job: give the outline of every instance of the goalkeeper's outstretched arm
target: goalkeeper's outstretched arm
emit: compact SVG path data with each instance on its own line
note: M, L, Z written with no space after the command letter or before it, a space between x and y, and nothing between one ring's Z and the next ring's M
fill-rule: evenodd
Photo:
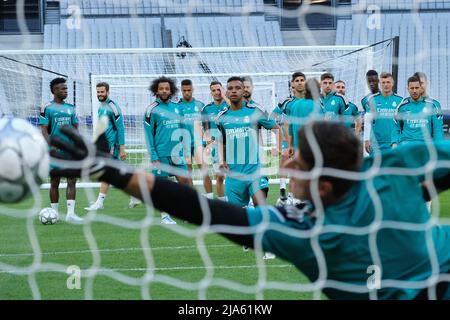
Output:
M210 214L210 225L222 225L242 227L249 227L246 209L218 200L212 200L202 196L194 189L184 185L173 182L168 179L156 177L146 172L137 170L132 175L127 185L123 190L129 194L144 201L148 197L144 194L149 191L153 207L157 209L168 213L186 221L199 225L203 224L207 214ZM253 247L253 237L249 234L244 235L221 233L226 237L235 242L242 245ZM146 189L141 188L139 181L144 177ZM205 210L202 209L202 202L209 209Z

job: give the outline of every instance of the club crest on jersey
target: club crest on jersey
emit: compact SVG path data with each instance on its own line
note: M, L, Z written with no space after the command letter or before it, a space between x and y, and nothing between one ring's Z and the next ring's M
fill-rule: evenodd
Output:
M244 118L244 122L247 123L251 122L250 121L250 120L249 116L245 116Z
M397 107L397 103L394 101L392 104L393 107Z
M332 100L331 105L334 106L335 104L335 100Z

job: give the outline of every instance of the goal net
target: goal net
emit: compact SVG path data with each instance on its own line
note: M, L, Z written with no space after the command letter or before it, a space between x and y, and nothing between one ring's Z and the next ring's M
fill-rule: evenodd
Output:
M321 299L324 287L355 293L370 293L371 298L377 298L376 291L365 283L357 285L328 279L328 263L317 240L323 233L340 233L367 237L375 267L378 262L377 234L382 229L396 228L400 230L429 231L435 220L414 225L381 221L385 204L378 201L377 195L369 183L368 197L373 199L375 215L374 222L363 227L323 226L323 208L318 208L317 228L298 232L283 228L275 230L301 239L310 238L315 251L319 274L316 282L310 282L290 264L280 259L264 261L261 237L255 237L256 255L246 256L242 249L212 234L225 229L204 227L194 228L179 220L176 226L160 227L159 213L150 205L132 209L125 208L129 198L117 190L111 190L105 202L105 211L88 212L82 227L64 224L55 228L37 225L35 218L40 209L48 205L47 189L26 203L13 206L0 205L0 217L5 225L14 226L5 230L5 242L15 238L15 244L5 244L0 254L0 288L2 282L15 293L12 285L17 277L26 289L11 297L52 299L55 291L67 298L96 298L193 299L266 299ZM290 94L289 80L294 71L303 71L308 78L317 78L324 72L330 72L347 83L347 97L356 104L368 93L365 74L368 69L389 70L392 53L392 43L388 41L374 46L195 48L171 49L129 49L6 51L0 52L0 103L3 113L27 119L37 125L40 106L51 99L49 83L55 77L67 77L69 93L68 102L75 105L80 122L80 129L85 136L92 137L97 124L98 103L95 88L98 82L105 81L110 84L110 97L121 106L125 122L125 143L129 157L127 161L136 167L151 169L143 131L143 111L153 100L148 88L152 80L163 74L176 79L178 86L183 79L191 79L194 85L194 97L206 103L211 101L209 82L219 79L225 86L227 78L234 75L251 76L254 84L253 99L271 112L279 101ZM318 172L338 177L349 176L355 180L372 180L379 175L413 175L429 173L438 166L448 164L430 159L431 167L396 172L396 168L377 168L378 162L367 175L322 169L312 173L316 182ZM426 281L415 283L408 281L387 281L383 287L396 286L407 289L424 288L440 279L434 274ZM92 184L84 184L77 196L80 209L96 199L97 191ZM279 178L277 161L263 161L265 173L271 177ZM261 147L268 155L275 139L268 131ZM439 205L435 203L432 218L439 218ZM436 269L436 258L430 252L430 261ZM270 201L273 205L278 196L278 188ZM63 284L62 290L53 288L55 283ZM268 228L264 220L257 228ZM209 217L209 209L204 208L205 217ZM310 177L303 172L298 177Z
M210 102L209 83L215 79L226 85L227 78L233 75L251 76L254 83L253 99L269 113L273 111L277 103L290 95L290 78L293 72L302 71L309 78L320 78L320 73L329 72L334 73L335 79L343 79L347 85L347 95L350 101L356 102L367 93L367 89L364 70L385 68L391 61L392 51L392 40L373 46L274 47L218 48L131 49L50 50L30 51L5 51L0 53L0 67L5 79L0 85L0 100L4 113L26 118L37 125L40 107L52 99L49 84L52 79L61 76L67 78L68 94L67 102L75 104L82 132L91 136L96 124L98 105L95 89L96 83L106 80L111 86L111 98L119 104L124 115L126 147L130 155L128 162L136 166L149 167L143 134L143 114L145 109L153 100L148 88L152 79L164 74L175 79L179 85L182 80L188 78L192 80L196 89L194 97L205 103ZM276 144L274 134L265 131L263 148L268 151ZM277 169L273 165L277 162L264 160L266 175L277 177Z

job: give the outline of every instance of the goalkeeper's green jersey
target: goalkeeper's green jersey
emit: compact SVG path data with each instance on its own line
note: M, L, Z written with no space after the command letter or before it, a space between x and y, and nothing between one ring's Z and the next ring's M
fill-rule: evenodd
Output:
M56 136L64 140L68 140L66 136L60 133L60 128L65 125L74 125L78 124L75 107L71 104L67 103L60 104L52 101L42 106L40 113L39 121L39 125L48 125L48 134L51 136Z
M182 119L179 104L172 102L173 101L164 102L158 99L147 108L144 117L144 130L148 149L151 161L160 160L160 157L178 157L183 156L183 144L182 146L183 136Z
M343 198L336 203L325 208L323 226L316 230L320 220L315 217L316 213L292 207L283 212L273 207L260 207L247 209L247 216L253 229L261 222L270 220L270 224L262 236L262 250L274 253L280 258L290 261L313 282L321 279L326 280L323 292L333 299L369 299L369 289L374 289L378 299L411 299L416 297L420 290L411 288L411 285L419 285L421 281L426 281L431 275L434 261L437 273L450 273L450 225L428 225L428 232L423 231L432 218L423 199L421 184L425 177L419 172L435 155L430 156L427 144L418 142L405 145L378 155L381 159L381 170L388 169L392 171L375 176L373 180L361 180L355 183ZM435 142L437 160L450 161L450 141ZM441 169L433 171L434 179L450 179L450 168L441 164ZM361 171L368 171L378 160L372 156L364 159ZM380 271L381 286L377 291L373 280L375 275L373 270ZM416 175L402 175L398 168L418 171ZM444 298L450 299L450 289L445 292ZM314 237L314 231L320 231L319 237ZM261 234L256 234L255 241L259 241ZM390 280L402 281L394 285Z
M98 114L99 118L102 116L107 116L109 120L108 125L105 132L106 138L108 142L110 147L114 146L125 145L125 135L124 122L121 109L115 102L108 98L105 102L101 103L101 104L98 110Z

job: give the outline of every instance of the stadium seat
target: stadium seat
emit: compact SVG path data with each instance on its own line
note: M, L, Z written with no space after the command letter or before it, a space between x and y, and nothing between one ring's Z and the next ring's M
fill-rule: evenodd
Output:
M441 12L439 16L433 12L422 12L417 15L412 15L406 12L398 11L394 13L382 13L382 29L368 30L364 25L367 20L367 15L363 14L352 15L352 20L338 20L337 29L336 44L356 44L368 44L391 38L398 35L400 38L398 88L399 94L406 95L406 81L415 71L422 71L427 74L431 85L429 90L430 95L439 100L444 107L450 104L446 94L446 82L440 81L447 72L449 65L444 54L447 41L450 41L450 27L449 23L450 13ZM405 8L410 4L406 1L392 3L398 8ZM389 66L392 57L387 54L383 66ZM436 8L439 3L435 1L430 1L427 8ZM428 56L422 57L425 52ZM382 5L387 5L383 1Z

